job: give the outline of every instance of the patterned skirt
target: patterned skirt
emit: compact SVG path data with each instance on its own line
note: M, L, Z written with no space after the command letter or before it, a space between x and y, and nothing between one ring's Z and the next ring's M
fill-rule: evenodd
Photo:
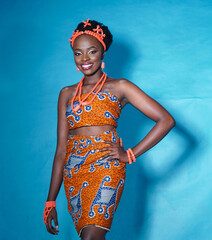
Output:
M104 140L114 142L120 144L120 140L115 129L113 130L104 132L101 134L93 136L89 136L69 135L67 142L64 172L64 183L65 191L68 202L68 210L71 215L77 231L80 237L83 228L89 225L93 225L100 227L109 231L112 223L113 217L121 197L124 186L125 178L125 172L126 164L115 159L108 161L105 159L99 159L108 151L98 152L97 150L109 145L103 142Z

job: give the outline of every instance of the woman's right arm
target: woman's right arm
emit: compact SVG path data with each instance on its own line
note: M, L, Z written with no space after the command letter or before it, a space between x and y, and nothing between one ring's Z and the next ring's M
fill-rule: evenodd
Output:
M57 134L57 144L56 151L54 159L52 171L51 180L47 201L55 201L57 197L59 191L63 180L63 175L64 163L66 151L66 146L68 135L68 124L66 118L66 110L67 96L68 92L66 87L60 91L58 102L58 113ZM56 210L52 209L47 219L47 224L46 226L48 231L53 234L57 234L59 232L52 226L51 222L53 218L56 227L57 226L58 226Z

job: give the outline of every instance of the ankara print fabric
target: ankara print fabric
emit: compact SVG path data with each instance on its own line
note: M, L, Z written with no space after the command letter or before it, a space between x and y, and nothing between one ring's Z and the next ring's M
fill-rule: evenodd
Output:
M116 159L109 161L106 159L99 159L108 152L98 152L97 150L109 145L101 141L106 140L121 144L115 129L95 136L85 136L69 135L67 143L67 149L64 170L64 183L65 191L68 203L68 210L71 215L77 231L80 236L82 228L88 225L96 225L109 231L112 223L113 217L121 197L124 186L125 178L125 172L126 164L121 162Z
M115 127L117 127L117 122L120 116L121 112L121 105L117 97L113 94L107 91L100 91L95 98L89 105L81 106L79 110L77 111L73 111L71 105L71 98L70 100L67 104L66 116L69 126L69 130L84 126L111 125ZM77 96L74 102L73 107L76 107L79 103L77 100L78 98ZM93 92L88 98L86 101L89 102L92 98L95 92ZM82 94L82 98L87 95L86 94Z

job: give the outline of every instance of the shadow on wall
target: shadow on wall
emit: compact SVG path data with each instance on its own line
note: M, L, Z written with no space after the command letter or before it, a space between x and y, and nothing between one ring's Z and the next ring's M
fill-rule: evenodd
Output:
M129 239L133 240L142 239L148 240L152 225L149 219L151 217L149 200L154 201L151 196L154 195L155 186L163 181L169 181L169 178L187 161L194 152L197 147L197 143L193 135L190 133L178 123L178 119L171 113L175 119L177 123L174 129L175 133L181 137L186 143L184 145L184 149L179 149L179 156L169 156L173 159L172 164L163 174L157 176L153 173L146 171L142 165L143 164L128 165L127 168L125 187L121 200L116 212L111 230L111 232L107 234L107 239L127 240ZM118 132L120 137L122 137L124 143L125 149L134 146L148 133L146 129L149 129L149 123L151 120L141 113L131 105L127 105L122 111L121 117L119 121ZM116 78L124 77L130 80L131 72L136 63L141 56L137 56L133 52L134 47L132 42L130 39L130 44L126 43L114 42L106 56L106 65L109 70L105 69L109 76ZM146 154L141 157L146 159ZM151 206L154 205L151 201ZM126 68L128 72L125 72Z
M114 41L106 54L104 59L106 63L105 68L106 66L106 72L110 77L115 78L126 78L130 80L131 76L131 74L136 65L136 62L141 61L142 54L137 51L138 52L133 52L133 48L135 51L135 43L133 43L130 39L127 43L127 37L122 35L118 37L122 40L120 41Z

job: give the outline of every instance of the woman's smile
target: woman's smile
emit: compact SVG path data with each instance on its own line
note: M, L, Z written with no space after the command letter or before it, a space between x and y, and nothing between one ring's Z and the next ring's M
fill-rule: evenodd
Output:
M91 68L92 68L93 64L84 63L84 64L81 65L81 66L83 70L87 70Z

